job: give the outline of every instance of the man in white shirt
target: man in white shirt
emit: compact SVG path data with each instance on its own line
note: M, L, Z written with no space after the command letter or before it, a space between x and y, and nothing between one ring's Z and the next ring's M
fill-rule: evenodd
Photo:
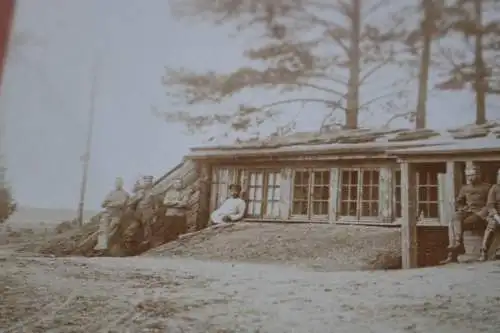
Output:
M236 222L242 219L245 213L246 209L246 204L244 200L240 198L241 186L237 184L231 184L229 188L231 196L225 200L223 204L211 214L211 220L212 224L217 225L223 224L231 222Z

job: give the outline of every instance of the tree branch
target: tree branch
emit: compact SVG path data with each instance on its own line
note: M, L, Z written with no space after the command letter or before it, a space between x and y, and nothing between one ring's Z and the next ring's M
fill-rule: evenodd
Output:
M407 111L409 112L404 112L395 114L389 118L389 120L383 125L383 129L384 128L390 127L390 124L397 119L404 118L410 118L416 114L416 112L414 111Z

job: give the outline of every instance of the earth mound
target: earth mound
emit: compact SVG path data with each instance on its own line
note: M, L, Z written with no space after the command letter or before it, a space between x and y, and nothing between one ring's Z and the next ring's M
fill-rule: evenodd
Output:
M142 256L158 256L189 257L209 260L291 264L321 271L367 270L384 269L401 269L401 254L400 231L396 228L317 224L290 224L238 223L215 229L208 229L189 235L185 235L178 240L163 245L148 251Z

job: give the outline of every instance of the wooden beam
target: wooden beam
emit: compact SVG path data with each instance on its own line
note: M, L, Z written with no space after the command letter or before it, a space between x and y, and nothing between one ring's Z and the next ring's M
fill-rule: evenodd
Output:
M339 198L339 193L340 193L339 189L340 183L339 179L340 175L340 168L331 168L330 171L329 202L329 222L334 223L337 219L338 214Z
M416 169L414 164L407 162L402 162L401 167L402 212L401 233L402 255L402 269L417 268L417 217L416 176Z
M208 224L210 216L211 186L211 179L212 173L210 165L202 163L197 166L199 177L199 203L198 210L196 218L196 229L199 230L205 228Z
M500 153L496 152L484 152L482 153L464 153L460 155L454 154L423 154L416 156L408 156L402 157L398 159L400 162L404 160L413 163L424 163L445 162L450 161L463 162L474 163L471 161L478 162L487 162L500 161Z
M280 209L280 218L285 220L289 218L290 216L292 197L291 199L292 189L292 169L288 168L281 169L280 195L280 203L279 201Z

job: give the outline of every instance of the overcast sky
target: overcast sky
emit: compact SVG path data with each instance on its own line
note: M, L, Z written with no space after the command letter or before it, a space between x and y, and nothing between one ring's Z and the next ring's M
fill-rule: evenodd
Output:
M167 0L43 0L20 0L16 14L12 41L0 99L0 107L7 111L7 148L8 176L20 204L40 207L59 208L71 208L77 206L82 168L80 158L84 150L88 109L90 104L91 76L93 64L99 63L96 106L97 110L87 201L89 208L96 208L104 195L112 185L116 176L124 177L129 187L140 174L161 175L179 162L190 146L202 143L203 137L186 136L178 125L168 124L152 115L151 107L169 108L170 103L160 82L165 66L221 70L234 68L242 63L241 50L246 41L242 38L230 38L225 30L212 28L209 24L197 25L193 22L180 22L171 16ZM430 120L431 127L449 127L471 122L474 116L472 95L467 93L442 94L429 100ZM500 117L500 112L496 109L488 111L491 117Z

